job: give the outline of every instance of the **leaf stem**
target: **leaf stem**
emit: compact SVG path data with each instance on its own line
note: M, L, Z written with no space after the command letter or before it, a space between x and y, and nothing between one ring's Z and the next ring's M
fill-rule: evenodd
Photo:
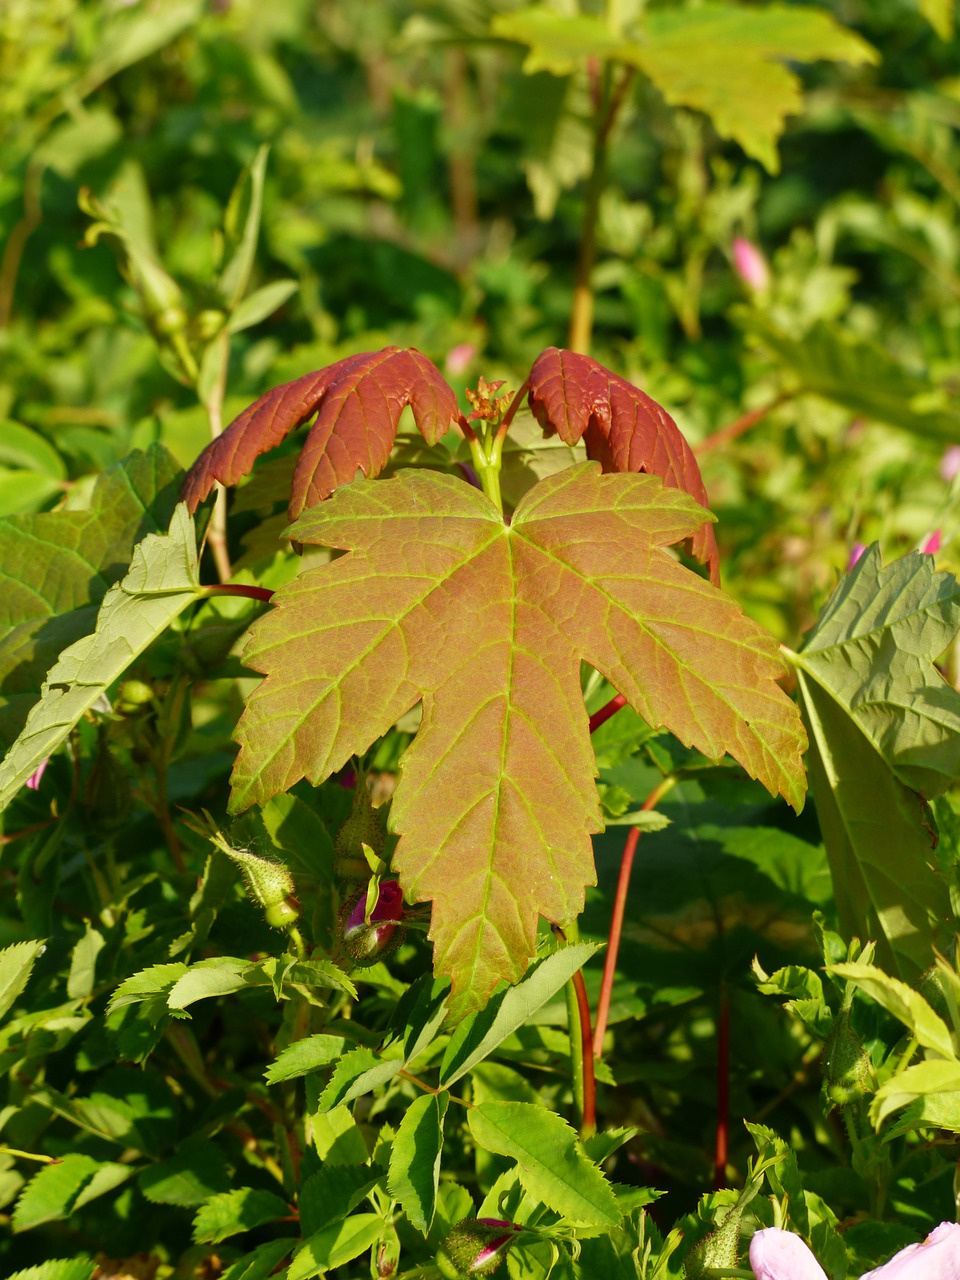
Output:
M474 463L483 491L502 515L503 510L500 486L500 472L502 459L503 437L498 433L493 436L489 430L482 430L480 435L475 435L469 443Z
M578 970L572 977L572 983L577 1000L580 1035L579 1060L582 1065L582 1080L583 1098L581 1132L581 1137L585 1138L593 1135L596 1131L596 1085L589 1002L582 971Z
M640 828L632 827L626 839L615 896L607 950L597 1009L593 1041L593 1053L596 1058L602 1057L602 1048L607 1024L628 892L634 857L640 834ZM678 779L672 774L666 776L650 793L641 806L641 811L650 811L675 786Z
M513 420L525 394L529 389L529 379L526 379L514 396L498 427L496 438L501 444Z
M274 592L270 589L244 584L234 584L226 583L209 585L202 588L204 594L211 595L219 594L243 597L265 602L269 602L272 598Z
M593 733L604 723L625 705L627 701L624 695L618 693L589 718L589 733Z

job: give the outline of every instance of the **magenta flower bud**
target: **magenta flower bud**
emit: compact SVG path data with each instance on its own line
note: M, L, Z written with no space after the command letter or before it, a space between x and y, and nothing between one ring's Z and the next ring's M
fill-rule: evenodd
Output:
M940 477L949 484L960 472L960 444L949 446L944 452L940 460L939 469Z
M461 342L449 350L445 362L445 372L452 376L460 375L466 370L477 355L477 348L475 344L468 342Z
M866 550L866 545L859 541L854 543L850 550L847 566L847 572L851 571L861 558Z
M747 286L754 292L765 292L770 286L770 272L767 262L759 248L744 237L736 237L732 244L733 261L736 272Z
M890 1261L866 1273L860 1280L960 1280L960 1224L943 1222L922 1243L909 1245L897 1253Z
M942 535L940 529L934 529L921 544L920 551L923 554L935 555L940 550L942 543Z
M36 791L39 789L40 783L44 773L49 765L49 758L43 760L37 768L26 781L25 786L30 789Z
M405 932L399 925L404 915L403 895L397 880L385 880L380 883L377 901L368 922L366 918L367 893L365 889L347 905L343 930L343 941L355 962L361 965L374 963L397 948Z
M448 1234L442 1246L442 1253L450 1260L459 1276L486 1276L492 1274L501 1264L511 1243L523 1229L520 1225L505 1220L490 1218L462 1219Z

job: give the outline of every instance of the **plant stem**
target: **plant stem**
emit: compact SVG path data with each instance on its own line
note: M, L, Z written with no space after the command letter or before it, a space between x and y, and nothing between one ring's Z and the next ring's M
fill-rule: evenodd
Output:
M594 299L591 279L596 253L596 231L600 202L606 183L607 154L610 135L617 116L625 100L635 74L634 68L626 67L612 92L606 89L602 95L595 132L592 168L586 189L584 214L582 223L568 341L569 349L588 354L591 343L594 313Z
M719 429L693 447L693 452L698 456L730 443L739 438L779 406L795 398L800 392L781 392L766 404L744 414L734 421Z
M227 538L227 526L226 489L218 483L210 526L208 530L208 542L221 582L226 583L232 575ZM214 341L218 344L220 357L217 375L203 403L208 416L212 440L217 439L223 432L223 402L225 397L227 374L229 362L229 334L224 328ZM197 378L198 386L200 381L198 373Z
M583 1008L580 994L575 979L579 977L584 999L586 994L580 971L566 984L565 991L570 1049L571 1078L576 1112L580 1119L582 1129L587 1123L587 1103L585 1089L586 1061L589 1057L589 1052L584 1052L584 1045L589 1049L589 1007ZM574 919L564 926L552 925L552 932L564 942L576 942L579 937L578 923ZM592 1098L589 1105L592 1115L591 1121L595 1129L595 1085L593 1081L593 1065L591 1061L590 1070Z
M640 834L639 828L632 826L626 839L617 886L597 1010L593 1041L593 1053L596 1058L602 1057L602 1048L608 1017L633 861ZM650 811L673 787L677 781L675 776L667 775L650 793L641 806L641 811Z
M272 598L274 592L270 589L244 584L237 584L223 583L210 585L203 588L204 593L208 595L222 594L243 597L265 602L269 602Z
M717 1023L717 1115L714 1163L714 1190L722 1190L726 1184L726 1169L728 1156L730 1072L729 1052L730 1048L729 1019L729 998L725 979L721 977Z
M582 1065L582 1080L583 1098L581 1132L581 1137L585 1138L593 1135L596 1131L596 1083L590 1017L590 1007L582 971L578 971L573 975L572 982L577 1001L580 1030L580 1043L579 1060Z
M604 723L625 705L627 701L624 695L618 693L606 704L590 716L589 723L589 733L593 733Z

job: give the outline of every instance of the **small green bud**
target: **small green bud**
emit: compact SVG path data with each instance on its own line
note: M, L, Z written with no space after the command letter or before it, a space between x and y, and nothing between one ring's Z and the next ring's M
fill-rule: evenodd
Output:
M296 899L291 896L278 903L266 907L264 914L266 922L272 928L285 929L296 923L301 914L301 909Z
M158 334L165 335L170 335L181 332L187 328L188 318L186 311L182 307L174 306L168 306L155 313L152 318L153 327Z
M716 1270L735 1269L738 1264L741 1223L743 1212L738 1204L728 1212L714 1230L696 1244L684 1260L684 1270L688 1280L698 1280L702 1277L711 1275Z
M497 1270L505 1259L507 1250L515 1238L523 1229L520 1225L505 1220L482 1218L478 1219L463 1219L454 1226L444 1239L437 1261L451 1267L455 1276L488 1276Z
M132 679L123 682L118 688L117 697L114 708L119 714L127 716L135 715L151 705L154 695L153 689L143 681Z
M248 894L253 901L265 909L280 907L294 893L295 885L292 877L286 867L276 861L253 854L246 850L230 848L224 844L220 846L240 868Z
M855 1102L871 1089L873 1081L873 1067L857 1035L852 1028L848 1009L842 1009L834 1018L832 1027L824 1047L823 1061L824 1069L824 1089L827 1097L833 1105L843 1106Z
M385 843L385 836L377 814L371 803L369 793L361 777L355 789L351 814L340 827L334 840L334 848L338 872L349 879L367 878L370 870L362 846L367 845L377 857L382 856Z
M210 309L200 312L195 319L195 329L198 337L203 340L210 340L222 329L226 319L225 312Z

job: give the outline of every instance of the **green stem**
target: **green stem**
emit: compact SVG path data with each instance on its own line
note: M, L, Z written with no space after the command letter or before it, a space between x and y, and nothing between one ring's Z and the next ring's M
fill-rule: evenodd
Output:
M502 458L503 438L498 434L491 438L489 428L470 441L469 445L477 474L484 492L502 515L503 510L500 486L500 473Z
M565 992L569 1034L571 1075L575 1109L582 1128L586 1120L585 1107L585 1082L583 1045L584 1025L581 1016L580 1002L577 987L571 979L566 983ZM554 934L566 943L576 943L579 939L578 922L574 919L561 928L557 924L552 926ZM589 1011L588 1016L587 1026L589 1026Z

